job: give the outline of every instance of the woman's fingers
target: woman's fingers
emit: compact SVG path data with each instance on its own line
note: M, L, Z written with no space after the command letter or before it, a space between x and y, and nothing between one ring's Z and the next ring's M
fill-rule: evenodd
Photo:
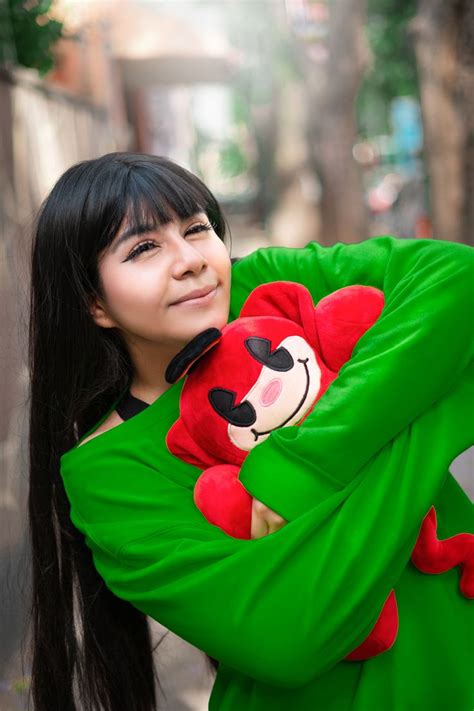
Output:
M253 539L262 537L278 530L288 522L285 519L258 500L253 497L252 506L251 537Z
M268 533L268 527L265 521L259 517L252 515L251 532L251 538L254 539L260 538L266 536Z

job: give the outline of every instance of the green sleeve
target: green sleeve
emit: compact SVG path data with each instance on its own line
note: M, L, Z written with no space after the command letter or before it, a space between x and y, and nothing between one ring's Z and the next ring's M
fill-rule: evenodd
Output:
M450 462L468 446L472 434L470 401L474 395L473 371L466 370L455 389L403 430L360 470L359 474L277 532L257 540L236 540L198 516L192 498L192 489L172 485L165 475L128 460L122 470L117 465L93 462L87 478L66 479L73 521L86 537L98 571L110 590L227 666L264 683L287 688L301 687L339 662L368 635L389 592L408 563L421 520L446 474ZM429 586L436 576L426 576Z
M231 313L236 318L247 295L258 283L280 280L298 281L309 289L315 302L335 290L351 284L371 285L384 290L385 306L378 320L357 343L351 358L302 424L277 430L250 452L242 467L240 479L249 492L288 520L306 510L317 500L344 486L375 453L418 416L451 389L472 358L474 342L472 324L474 309L474 251L470 246L432 240L404 240L384 235L356 244L338 244L327 248L313 242L302 249L272 247L260 250L234 265ZM289 459L292 463L291 476L287 473Z

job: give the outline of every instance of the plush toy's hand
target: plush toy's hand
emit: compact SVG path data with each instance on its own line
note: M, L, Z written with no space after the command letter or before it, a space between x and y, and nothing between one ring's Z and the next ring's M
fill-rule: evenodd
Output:
M216 465L205 470L196 481L194 492L194 501L197 507L209 522L219 527L234 538L250 539L250 533L252 509L252 497L238 479L240 469L234 465L225 464Z
M251 533L251 538L254 539L263 537L278 530L288 522L288 521L275 512L258 500L253 497L252 506Z
M433 574L443 573L458 565L461 567L460 589L463 594L470 599L474 599L474 535L469 533L460 533L445 539L437 539L437 523L435 507L431 507L423 520L418 538L412 553L411 559L415 566L424 573Z

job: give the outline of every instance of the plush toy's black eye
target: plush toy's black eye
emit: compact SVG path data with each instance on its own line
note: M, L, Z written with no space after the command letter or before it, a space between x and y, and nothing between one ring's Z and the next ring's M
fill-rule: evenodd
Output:
M245 340L245 346L250 353L257 361L270 368L277 371L288 371L293 367L294 363L292 356L287 349L281 347L271 352L271 340L260 337L250 337Z
M252 425L256 420L256 413L254 408L249 402L245 401L234 407L236 396L236 392L221 388L214 388L209 391L208 396L211 405L217 413L230 423L237 426L244 427Z

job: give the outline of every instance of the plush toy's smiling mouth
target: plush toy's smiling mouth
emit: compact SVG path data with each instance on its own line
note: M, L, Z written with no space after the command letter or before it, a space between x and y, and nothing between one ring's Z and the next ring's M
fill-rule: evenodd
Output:
M251 428L251 432L254 434L255 440L253 441L257 441L259 436L263 435L268 434L274 430L284 426L290 420L294 417L301 408L305 400L308 393L310 380L309 375L309 370L307 364L309 358L304 359L297 359L297 361L302 363L305 369L306 375L306 385L304 393L302 397L295 410L289 415L284 422L277 426L266 431L258 432L255 428Z

